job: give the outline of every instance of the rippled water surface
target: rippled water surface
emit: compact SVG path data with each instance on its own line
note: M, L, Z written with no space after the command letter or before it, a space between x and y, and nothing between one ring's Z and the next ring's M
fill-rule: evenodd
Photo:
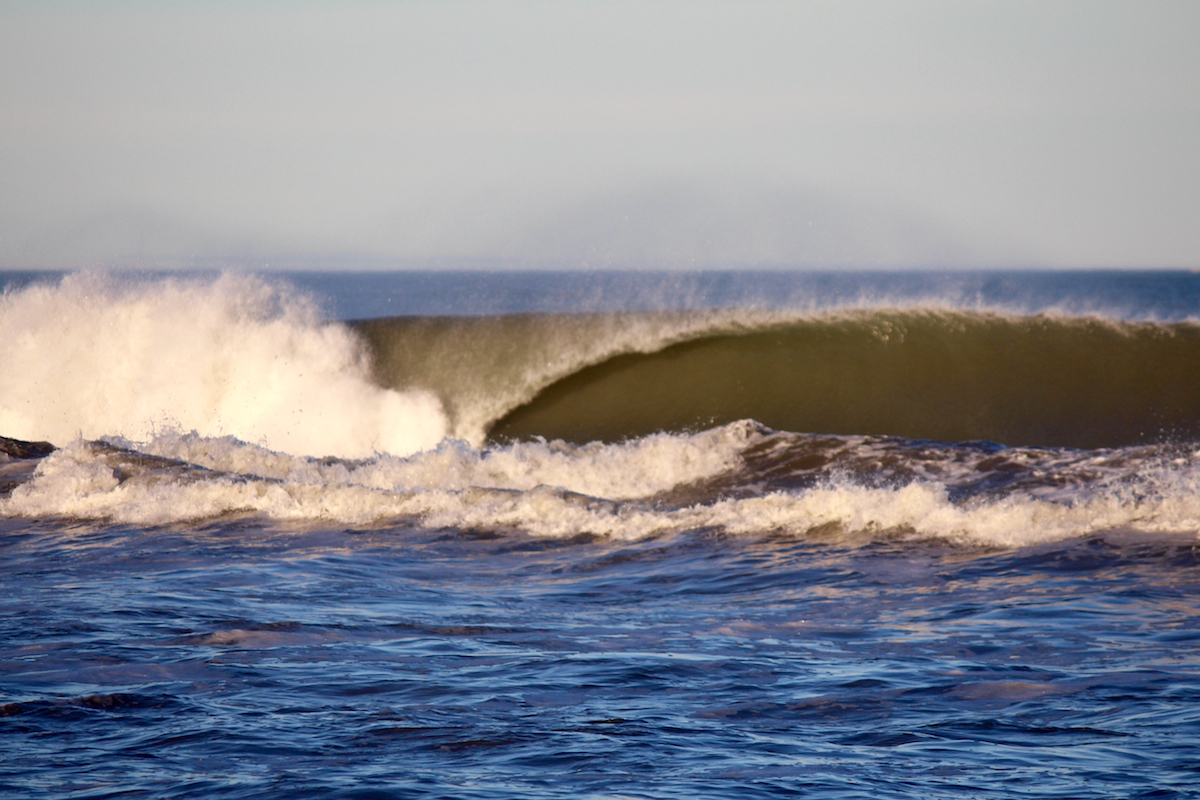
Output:
M1193 535L1108 534L1008 552L894 541L852 546L795 538L688 533L626 543L384 528L365 530L296 529L250 518L158 530L7 519L0 542L0 686L7 701L0 709L0 791L11 797L863 797L1192 797L1200 774L1200 562Z

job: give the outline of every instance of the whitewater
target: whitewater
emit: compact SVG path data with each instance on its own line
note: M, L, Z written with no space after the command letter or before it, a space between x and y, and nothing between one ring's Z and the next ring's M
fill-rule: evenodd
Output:
M729 796L909 797L1194 796L1190 744L1200 732L1200 556L1200 276L1182 272L670 273L111 273L14 273L0 280L0 519L6 596L0 634L0 747L27 755L0 768L0 789L12 797Z

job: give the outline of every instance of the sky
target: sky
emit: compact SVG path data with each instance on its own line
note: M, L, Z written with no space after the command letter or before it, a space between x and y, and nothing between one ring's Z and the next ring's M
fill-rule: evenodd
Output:
M454 0L391 2L0 2L0 269L243 264L249 267L719 267L885 268L1062 267L1200 267L1200 2L1069 0L602 1Z

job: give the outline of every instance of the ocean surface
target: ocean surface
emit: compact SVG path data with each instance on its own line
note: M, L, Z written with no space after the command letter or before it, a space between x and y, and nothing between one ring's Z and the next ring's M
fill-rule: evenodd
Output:
M320 273L0 273L0 797L22 798L1200 798L1200 273L1098 272Z

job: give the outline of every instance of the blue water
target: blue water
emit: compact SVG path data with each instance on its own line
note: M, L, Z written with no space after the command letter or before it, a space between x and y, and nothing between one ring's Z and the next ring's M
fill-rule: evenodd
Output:
M1196 529L1152 533L1132 525L1010 550L884 534L866 538L696 529L622 542L587 534L548 539L497 527L426 527L405 519L355 526L236 513L168 525L140 526L63 516L0 519L0 796L15 798L1199 798L1200 792L1200 547ZM575 277L481 276L292 276L294 283L323 291L333 316L362 317L382 313L489 313L557 308ZM904 290L923 297L927 282L948 281L963 292L990 291L988 303L1119 306L1126 317L1186 318L1198 311L1196 276L1177 274L910 276ZM869 276L695 277L691 302L724 279L738 302L781 295L778 282L826 281L833 291L859 292ZM585 276L579 306L594 308L615 297L648 296L642 281L671 282L671 276ZM884 275L868 289L882 291L903 276Z
M1200 768L1200 561L1194 537L1097 537L1003 554L885 543L854 549L777 538L683 535L625 545L404 530L285 530L252 521L164 530L13 524L3 532L3 672L0 738L6 755L0 787L10 797L873 797L1191 797Z

